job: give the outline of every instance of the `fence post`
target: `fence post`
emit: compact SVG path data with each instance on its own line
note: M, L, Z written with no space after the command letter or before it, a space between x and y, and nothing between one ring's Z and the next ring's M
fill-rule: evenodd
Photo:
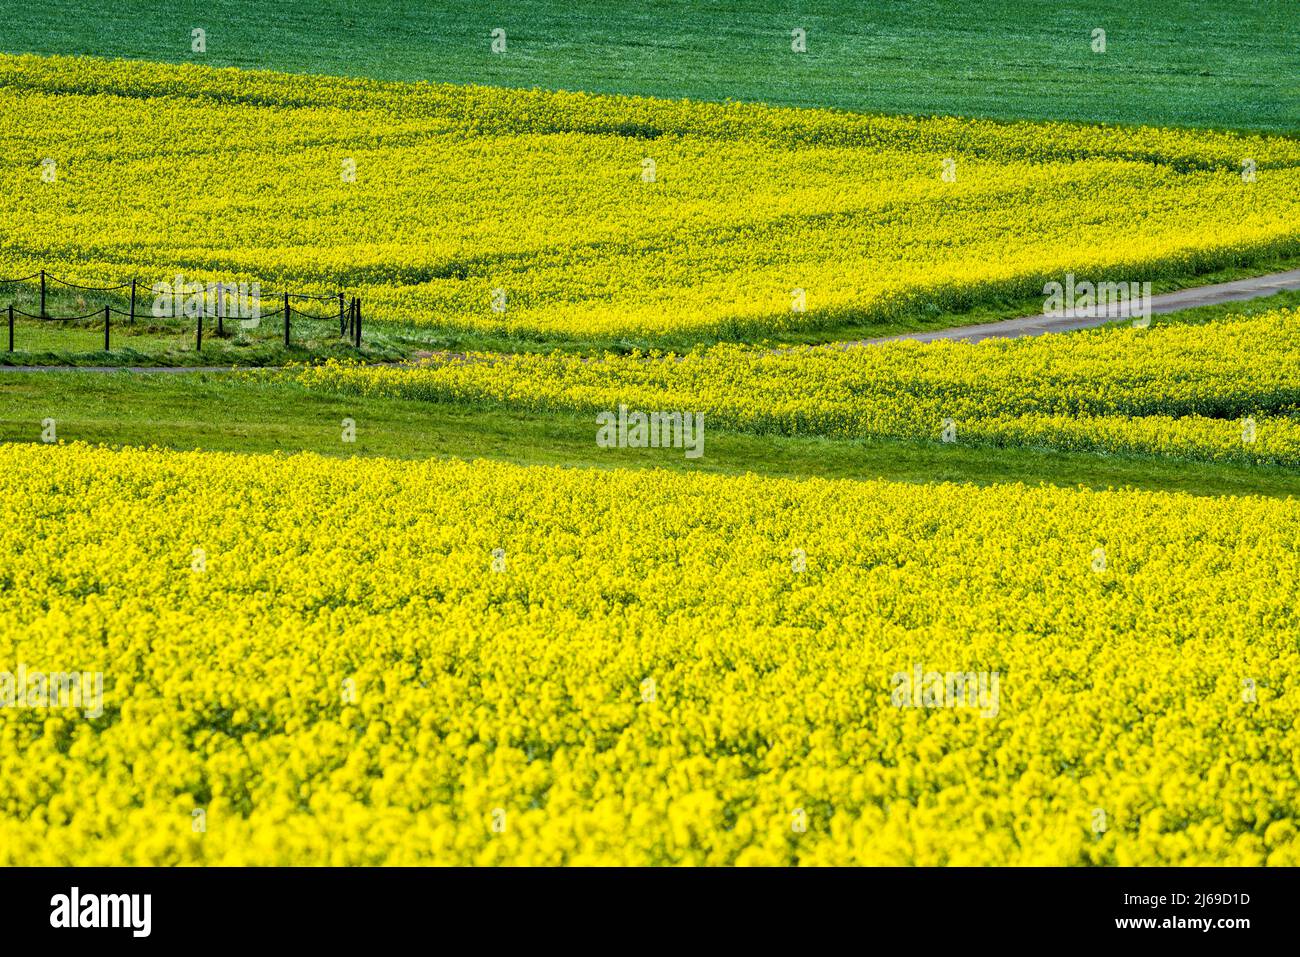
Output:
M110 352L110 306L106 305L104 308L104 352Z
M356 301L355 343L356 348L360 349L361 345L361 301L358 297Z
M201 352L202 344L202 330L203 311L201 308L198 313L197 324L196 346L196 350Z
M216 311L218 323L217 335L221 338L224 334L224 314L225 310L224 289L224 282L218 281L215 289L216 297Z
M8 308L8 350L11 354L14 350L14 307L11 303Z
M345 311L344 294L340 291L338 294L339 315L340 327L340 336L346 336L345 319Z
M290 298L287 292L284 295L284 345L287 349L290 345Z
M42 319L46 318L46 274L43 268L40 273L40 305L39 314Z
M130 313L130 321L133 325L135 321L136 305L136 288L137 280L133 277L131 284Z

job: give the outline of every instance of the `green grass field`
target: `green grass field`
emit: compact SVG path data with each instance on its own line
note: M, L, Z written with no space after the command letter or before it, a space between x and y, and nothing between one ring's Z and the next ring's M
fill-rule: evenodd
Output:
M607 468L651 468L731 474L934 482L953 481L985 485L1003 482L1108 488L1130 487L1209 494L1300 495L1300 475L1280 468L1170 460L1163 458L945 445L939 442L869 441L752 435L708 426L705 457L691 461L673 449L647 456L643 449L598 449L593 416L532 412L477 405L347 396L310 390L293 383L248 380L231 373L98 373L69 371L0 373L0 442L39 442L44 420L53 418L58 441L258 453L308 451L327 455L426 458L492 459L520 464ZM356 443L342 442L343 419L356 422Z
M7 4L0 36L0 51L75 54L414 80L826 106L866 111L1300 131L1300 5L1291 0L1252 0L1248 3L1196 0L1089 0L1063 5L1037 0L996 0L967 4L917 1L879 4L813 0L804 4L760 3L755 0L569 3L554 0L523 0L506 6L461 0L433 3L416 0L281 0L273 4L246 0L102 5L80 0L52 0L39 4ZM208 49L200 55L191 52L191 28L205 29ZM791 52L793 28L806 30L807 53ZM506 30L506 52L491 53L490 32ZM1093 29L1106 30L1106 52L1093 53Z
M946 445L936 441L856 440L746 433L708 425L707 454L696 461L666 450L649 456L639 449L600 449L594 444L595 424L592 416L566 412L537 412L484 403L439 403L409 399L365 397L308 389L273 372L99 373L69 369L44 372L0 372L0 442L38 443L44 419L54 418L59 441L256 453L305 451L338 456L487 459L523 464L605 468L651 468L732 474L988 484L1014 482L1100 489L1128 487L1199 494L1300 496L1300 474L1286 468L1181 460L1165 456L1105 455L1054 450ZM1155 316L1152 323L1194 323L1300 305L1300 292ZM343 419L356 422L356 442L342 442ZM82 365L117 357L85 355Z

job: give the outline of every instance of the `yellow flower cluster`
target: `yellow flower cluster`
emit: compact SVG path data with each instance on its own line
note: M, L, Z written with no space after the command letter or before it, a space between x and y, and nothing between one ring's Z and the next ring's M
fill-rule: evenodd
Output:
M1300 249L1300 145L1293 139L1230 133L863 116L827 111L300 76L88 59L0 56L0 110L6 116L8 161L0 167L0 275L23 275L45 266L84 281L117 281L124 275L260 282L264 288L359 292L371 318L532 338L707 340L887 319L921 305L957 308L999 297L1033 296L1069 271L1097 281L1149 280Z
M474 464L3 445L0 450L6 493L0 500L0 864L218 863L1298 864L1300 656L1294 586L1300 574L1300 502L1249 497L1214 499L1159 493L775 479ZM102 707L83 711L14 694L19 669L32 674L102 673Z
M1122 323L1063 335L966 343L904 341L869 347L812 347L777 351L723 344L684 355L607 355L599 360L566 354L505 356L485 354L427 361L416 367L365 367L335 362L293 373L305 385L358 393L442 400L486 401L545 409L609 410L624 404L637 409L679 409L704 413L709 423L746 431L859 438L883 436L1115 452L1129 452L1300 465L1300 311L1282 309L1203 324L1162 324L1143 329Z

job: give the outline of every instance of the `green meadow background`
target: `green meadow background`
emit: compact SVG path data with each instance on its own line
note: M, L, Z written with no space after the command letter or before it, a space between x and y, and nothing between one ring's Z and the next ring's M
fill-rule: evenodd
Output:
M815 0L797 3L744 0L514 0L510 3L401 0L215 0L104 4L87 0L0 3L0 51L75 54L413 80L841 107L859 111L1197 126L1300 132L1300 3L1295 0L1094 0L1064 3L1029 0L858 2ZM207 30L207 54L191 54L189 33L194 26ZM790 52L791 29L807 30L808 53ZM490 32L506 29L507 52L490 52ZM1106 53L1091 51L1093 28L1107 31Z

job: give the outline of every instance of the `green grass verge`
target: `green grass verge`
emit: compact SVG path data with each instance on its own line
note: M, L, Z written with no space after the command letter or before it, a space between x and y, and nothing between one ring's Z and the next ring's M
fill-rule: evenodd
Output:
M967 4L920 0L873 4L828 0L775 4L758 0L567 3L560 0L521 0L505 6L474 0L276 0L175 0L169 4L95 4L85 0L50 0L9 8L0 44L5 51L89 55L332 74L724 100L733 99L870 111L1300 131L1300 65L1294 40L1300 33L1300 6L1292 0L1253 0L1249 3L1095 0L1063 5L1045 0L996 0ZM191 29L206 30L206 53L191 52ZM807 32L807 53L791 52L792 29ZM492 53L490 32L506 30L506 52ZM1095 29L1106 31L1105 53L1092 50Z
M205 319L203 346L198 350L195 320L153 320L145 294L140 295L136 322L116 313L110 314L109 349L105 351L103 317L72 321L41 321L15 316L12 352L8 350L7 308L11 303L24 313L39 315L39 288L33 284L8 284L0 287L0 366L182 366L189 367L276 366L335 358L368 361L397 361L407 354L388 332L372 332L363 325L363 346L360 352L339 335L335 320L291 319L290 346L284 346L282 317L267 318L256 330L243 330L237 321L223 323L223 335L218 335L214 321ZM115 293L78 292L51 284L46 290L46 314L52 316L83 316L107 306L129 313L129 298Z
M657 468L679 471L927 482L956 481L984 484L1016 482L1097 488L1125 487L1210 494L1300 495L1300 474L1276 468L1044 451L977 448L931 442L833 440L815 437L759 436L707 428L704 458L688 461L680 450L600 449L595 444L596 425L592 416L563 413L534 413L479 406L345 396L307 390L293 383L245 380L224 373L93 373L70 371L0 374L0 441L38 442L44 419L54 419L58 440L109 444L243 452L308 451L338 456L378 455L410 459L448 457L584 467ZM356 423L356 442L342 442L344 418Z

